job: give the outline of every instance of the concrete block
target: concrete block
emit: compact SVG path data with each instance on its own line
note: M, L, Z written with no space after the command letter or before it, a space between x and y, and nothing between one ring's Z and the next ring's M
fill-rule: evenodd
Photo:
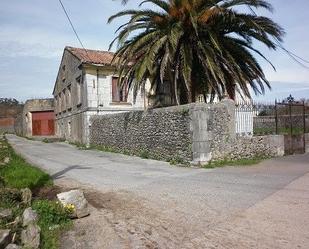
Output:
M209 153L210 151L210 144L207 140L207 142L193 142L192 147L193 154L194 152L203 153Z

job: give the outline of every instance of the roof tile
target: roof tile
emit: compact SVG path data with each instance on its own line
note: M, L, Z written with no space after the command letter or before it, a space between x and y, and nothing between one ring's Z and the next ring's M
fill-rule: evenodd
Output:
M69 51L79 59L80 59L82 63L98 64L107 65L111 65L112 60L114 56L114 53L112 52L96 50L85 49L81 48L67 47L65 48Z

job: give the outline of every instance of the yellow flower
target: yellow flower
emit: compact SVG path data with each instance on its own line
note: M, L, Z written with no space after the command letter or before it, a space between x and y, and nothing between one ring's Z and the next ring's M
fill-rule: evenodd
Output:
M66 206L65 204L65 209L70 212L73 212L75 210L75 206L72 204L67 204Z

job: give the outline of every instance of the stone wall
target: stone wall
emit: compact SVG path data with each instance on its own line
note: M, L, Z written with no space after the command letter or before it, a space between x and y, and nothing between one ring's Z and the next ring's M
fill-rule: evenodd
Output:
M192 156L192 152L191 148L192 142L192 137L190 127L190 119L189 106L173 107L151 110L145 112L139 111L91 117L90 142L93 145L103 146L120 152L124 152L132 154L141 155L162 160L189 160Z
M101 116L93 116L90 121L91 125L90 132L90 144L102 146L120 152L124 152L137 155L146 155L152 158L163 160L190 161L196 164L207 162L213 159L213 151L217 148L216 144L236 138L235 129L233 102L228 100L217 104L212 104L196 103L187 105L161 108L145 111L136 111L132 112Z
M283 156L285 151L284 142L284 135L269 135L265 136L260 136L246 137L238 136L234 139L229 140L227 143L220 143L213 151L212 160L232 160L247 159L261 157L270 157Z
M14 127L16 119L21 113L23 109L23 105L21 104L17 104L15 105L3 103L4 104L0 104L0 134L8 132L9 133L15 133L15 131Z
M284 155L284 137L279 135L275 135L255 137L240 137L236 136L235 125L235 106L233 101L229 100L225 100L216 104L196 103L182 106L162 108L150 110L144 112L140 111L111 115L99 116L93 116L90 121L91 125L90 130L90 143L93 145L98 145L115 151L138 155L147 155L148 157L163 160L173 160L186 161L195 164L203 164L210 161L227 160L235 160L243 158L265 157L280 156Z
M16 118L10 117L5 117L1 118L0 116L0 134L7 133L15 133L14 127L15 119Z

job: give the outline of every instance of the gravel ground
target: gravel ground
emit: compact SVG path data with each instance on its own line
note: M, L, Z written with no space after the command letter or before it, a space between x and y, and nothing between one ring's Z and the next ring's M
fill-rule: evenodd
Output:
M217 169L200 169L172 167L166 163L109 153L79 150L72 146L64 143L45 144L37 141L31 141L8 134L8 139L15 149L27 159L53 175L55 182L61 186L83 188L92 206L92 216L76 221L73 231L66 233L63 239L63 248L288 248L309 248L309 155L300 155L269 160L255 166L245 167L228 167Z

